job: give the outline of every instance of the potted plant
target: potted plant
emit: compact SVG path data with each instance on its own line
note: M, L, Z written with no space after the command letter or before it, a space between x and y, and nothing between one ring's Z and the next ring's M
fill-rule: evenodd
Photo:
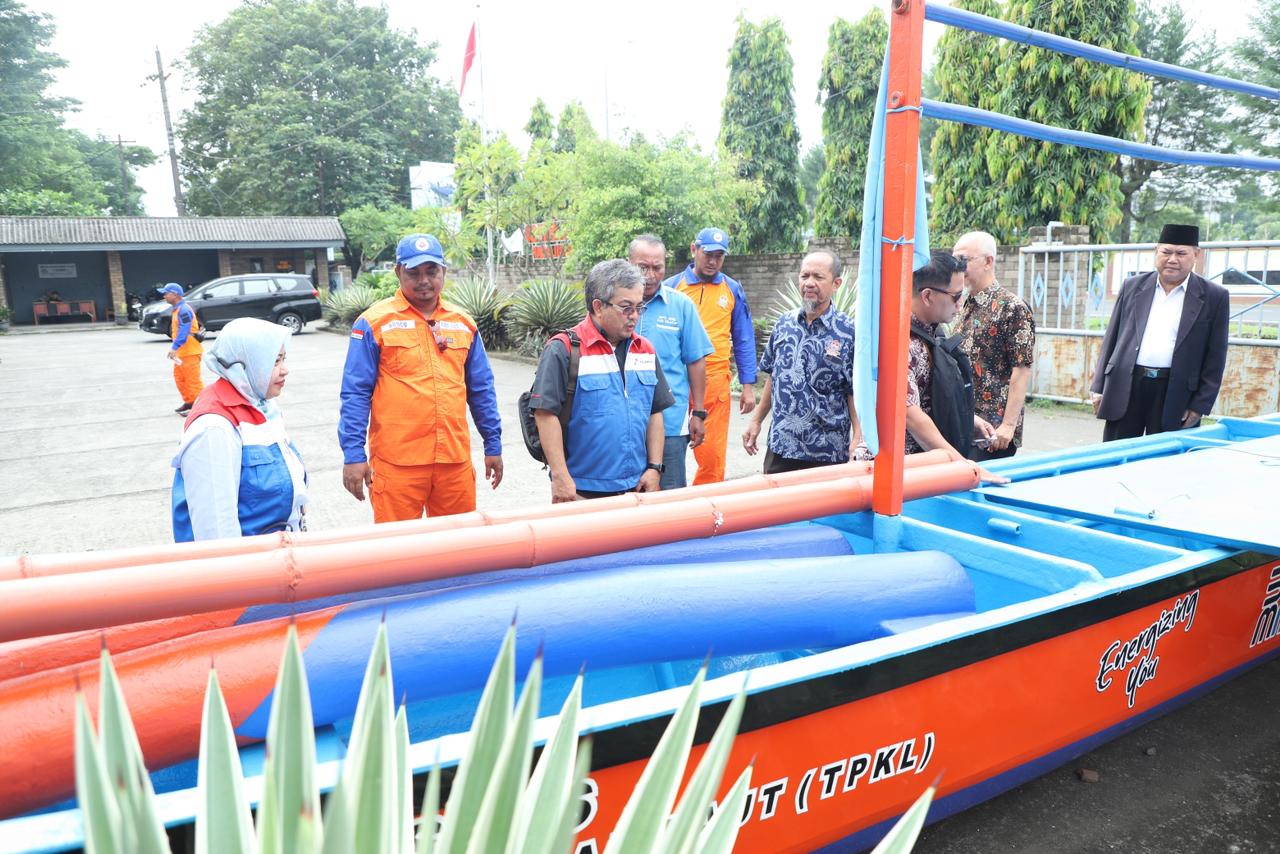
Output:
M10 329L11 314L11 310L8 306L0 305L0 332L6 332Z

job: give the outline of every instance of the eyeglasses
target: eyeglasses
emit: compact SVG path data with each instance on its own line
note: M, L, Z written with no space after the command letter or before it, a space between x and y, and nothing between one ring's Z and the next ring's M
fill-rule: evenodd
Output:
M921 290L928 290L942 293L951 298L954 303L958 305L964 294L963 290L954 293L948 290L940 288L928 286L924 286Z
M633 303L614 303L610 302L605 304L616 309L621 314L625 317L632 317L639 316L641 309L641 305Z
M447 349L447 342L441 337L436 328L437 321L434 319L429 319L427 322L436 344L437 348L440 353L444 353Z

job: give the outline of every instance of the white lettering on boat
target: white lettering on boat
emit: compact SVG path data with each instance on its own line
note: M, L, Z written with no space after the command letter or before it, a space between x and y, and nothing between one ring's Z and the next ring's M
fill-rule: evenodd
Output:
M1250 644L1250 648L1273 639L1280 631L1280 563L1270 570L1269 582L1266 588L1259 617L1256 623Z
M1095 682L1097 693L1105 692L1113 682L1112 677L1125 671L1125 691L1129 709L1135 705L1137 690L1156 677L1160 659L1156 653L1159 640L1182 623L1184 633L1191 630L1200 592L1196 589L1175 600L1170 608L1162 609L1158 617L1127 641L1115 640L1099 658L1099 667Z

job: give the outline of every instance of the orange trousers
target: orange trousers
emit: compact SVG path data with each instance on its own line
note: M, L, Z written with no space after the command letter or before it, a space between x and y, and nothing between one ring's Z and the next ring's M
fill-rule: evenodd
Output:
M476 507L476 473L471 461L413 466L394 465L375 457L370 463L373 473L370 495L375 523L421 519L425 510L426 516L433 517L474 511Z
M708 415L704 422L706 433L704 442L693 450L697 467L693 485L724 481L731 408L730 373L726 369L724 372L708 373L706 384L705 405Z
M185 355L180 355L183 364L173 364L173 375L175 384L183 402L189 404L194 402L203 389L201 374L201 364L202 358L200 353Z

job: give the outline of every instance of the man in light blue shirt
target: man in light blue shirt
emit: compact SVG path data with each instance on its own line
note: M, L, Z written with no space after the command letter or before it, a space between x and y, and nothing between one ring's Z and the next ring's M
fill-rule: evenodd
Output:
M663 468L659 487L664 490L684 487L687 483L686 464L687 449L701 444L705 435L706 356L715 350L692 300L672 287L663 285L666 251L661 238L645 233L633 239L629 245L629 259L644 275L643 308L636 332L652 343L675 401L664 413L665 434Z

